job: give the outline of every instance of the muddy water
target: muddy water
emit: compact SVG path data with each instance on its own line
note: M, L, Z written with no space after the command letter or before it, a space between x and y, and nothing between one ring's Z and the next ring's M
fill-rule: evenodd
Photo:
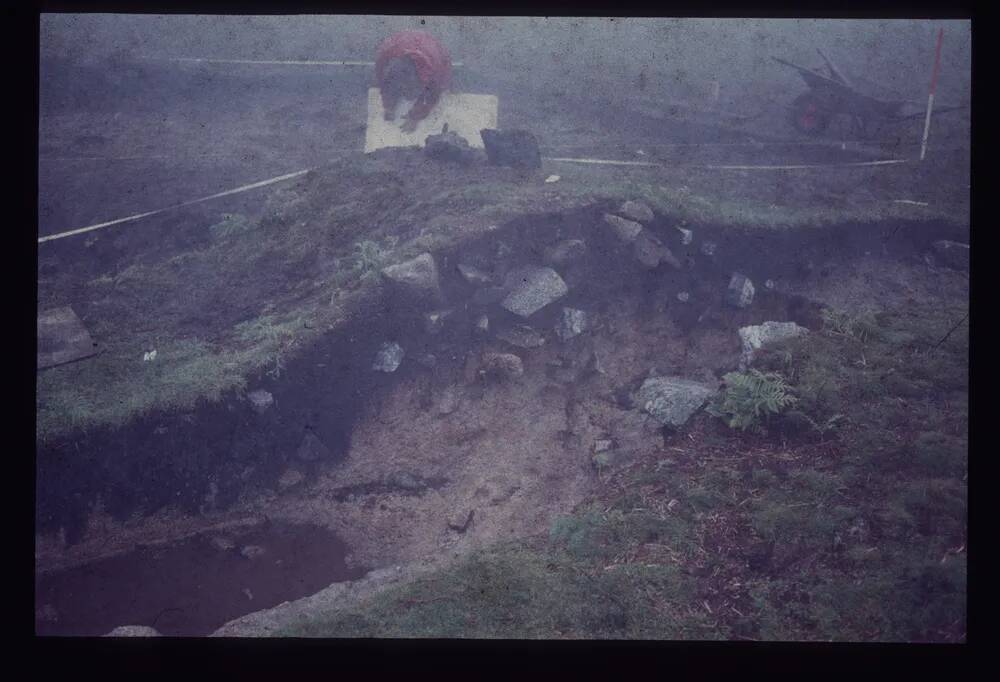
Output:
M316 526L282 524L274 522L239 532L204 534L170 545L141 547L126 554L36 578L36 634L48 636L100 636L121 625L149 625L165 636L205 636L233 618L315 593L332 583L360 578L366 571L345 566L345 544L327 530Z

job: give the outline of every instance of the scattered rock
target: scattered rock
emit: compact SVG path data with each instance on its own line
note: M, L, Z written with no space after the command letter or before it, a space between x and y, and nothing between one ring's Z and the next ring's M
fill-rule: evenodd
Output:
M559 323L556 328L556 332L561 340L566 341L583 333L589 327L589 316L585 311L573 308L564 307L562 311L562 316Z
M935 255L943 264L952 269L969 270L970 266L970 245L947 240L939 240L932 244L933 251Z
M263 389L258 389L248 394L247 398L254 410L259 414L264 413L274 402L273 394Z
M655 268L661 263L666 263L675 268L680 268L681 264L667 247L656 237L646 230L642 230L633 241L633 252L637 259L647 268Z
M117 627L103 636L108 637L158 637L163 636L158 631L151 627L138 625L128 625Z
M676 296L679 301L685 303L690 300L690 296L689 292L681 291Z
M586 253L587 249L586 244L583 240L577 239L568 239L559 242L545 250L545 262L555 265L564 265L579 259Z
M518 130L502 131L490 129L484 129L480 132L489 162L494 165L505 166L528 169L536 169L541 167L541 158L537 140L533 134L524 130Z
M477 334L482 335L488 334L489 330L489 318L485 315L481 315L476 322L474 330Z
M464 533L471 524L474 516L474 510L470 510L467 512L457 513L450 517L447 523L448 528L459 533Z
M480 371L488 375L501 377L507 379L523 375L524 370L522 361L518 355L492 352L488 352L483 355L481 367Z
M437 334L443 329L446 318L451 315L452 310L438 310L426 314L424 317L424 328L427 334Z
M506 310L523 317L529 316L568 293L568 287L559 275L549 267L526 267L518 270L508 276L511 283L515 283L510 292L503 300L501 304Z
M266 551L263 547L256 545L248 545L241 548L240 553L243 556L248 559L254 559L264 554Z
M476 290L473 294L469 301L475 305L486 306L500 302L507 294L507 290L503 287L484 287Z
M387 342L382 344L377 354L372 367L373 370L389 373L394 372L400 365L405 354L404 349L395 342Z
M692 243L693 239L693 232L692 230L680 227L675 227L681 234L681 243L684 245L688 245ZM714 244L713 246L713 253L714 251ZM705 255L711 255L710 253Z
M526 325L516 325L498 333L497 338L517 347L528 349L541 347L545 342L545 337L540 333L531 327Z
M643 231L643 227L640 223L622 218L618 216L610 214L604 214L604 220L611 228L620 240L627 243L631 243Z
M317 436L310 431L307 431L299 447L296 452L296 457L302 460L307 461L325 460L330 458L331 454L329 450Z
M457 268L460 273L467 283L477 286L486 286L492 284L493 280L489 274L470 265L464 264L458 264Z
M715 388L691 381L677 378L655 377L646 380L639 390L635 402L637 407L648 413L663 425L677 427L682 426L704 403L712 395L716 392Z
M547 177L546 178L544 182L547 183L552 183L557 182L561 179L560 176L556 175L551 175Z
M623 203L616 213L628 219L644 223L650 222L654 219L654 215L651 209L644 203L637 201L630 200Z
M775 281L771 279L767 279L764 284L765 288L769 290L773 290L774 289L776 285Z
M400 289L418 297L428 297L439 299L441 294L438 271L433 256L429 253L424 253L408 261L384 268L381 272L384 278Z
M754 297L755 291L752 281L745 276L739 273L734 273L731 278L726 294L725 299L729 305L740 308L745 308L751 305Z
M701 253L706 256L710 257L714 255L717 249L717 245L713 242L709 241L706 241L701 243L700 249Z
M424 154L429 158L444 161L452 161L464 164L468 164L475 160L475 152L470 146L467 140L453 131L448 131L446 123L444 129L440 134L426 136Z
M780 322L768 321L758 325L748 326L740 328L738 332L743 347L741 362L744 368L752 362L755 351L768 344L796 337L807 332L806 328L800 326L793 322Z
M283 473L278 480L278 487L280 491L284 491L293 487L301 483L304 479L303 473L294 468L290 468Z

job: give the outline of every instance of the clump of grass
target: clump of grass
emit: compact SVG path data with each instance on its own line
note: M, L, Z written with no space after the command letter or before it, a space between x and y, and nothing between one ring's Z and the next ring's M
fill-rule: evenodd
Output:
M209 230L214 239L226 239L243 234L251 231L258 227L258 223L252 221L242 214L223 214L220 221L210 226Z
M864 343L874 339L882 338L883 332L874 314L868 313L853 315L827 307L821 310L821 315L824 325L824 330L831 334L854 338Z
M355 244L352 263L354 273L355 271L363 282L377 277L382 268L388 264L391 254L391 250L397 245L398 237L390 236L386 238L386 246L384 247L374 240L363 240Z

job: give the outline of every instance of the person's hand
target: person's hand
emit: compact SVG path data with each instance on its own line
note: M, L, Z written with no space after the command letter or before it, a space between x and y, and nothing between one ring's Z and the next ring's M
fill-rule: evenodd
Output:
M417 127L418 123L416 120L411 119L407 119L401 126L401 130L406 133L411 133L415 131Z

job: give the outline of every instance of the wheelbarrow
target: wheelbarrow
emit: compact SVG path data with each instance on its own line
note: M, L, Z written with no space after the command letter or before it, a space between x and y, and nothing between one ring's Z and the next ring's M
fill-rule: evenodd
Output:
M851 123L852 131L863 139L869 139L885 126L923 118L927 112L923 106L908 100L892 100L882 99L862 91L847 78L821 51L816 49L826 64L828 73L796 65L777 57L771 57L777 62L796 70L810 89L792 101L789 114L790 124L801 133L812 136L821 135L836 117L847 117ZM933 113L943 113L965 108L961 106L936 107Z

